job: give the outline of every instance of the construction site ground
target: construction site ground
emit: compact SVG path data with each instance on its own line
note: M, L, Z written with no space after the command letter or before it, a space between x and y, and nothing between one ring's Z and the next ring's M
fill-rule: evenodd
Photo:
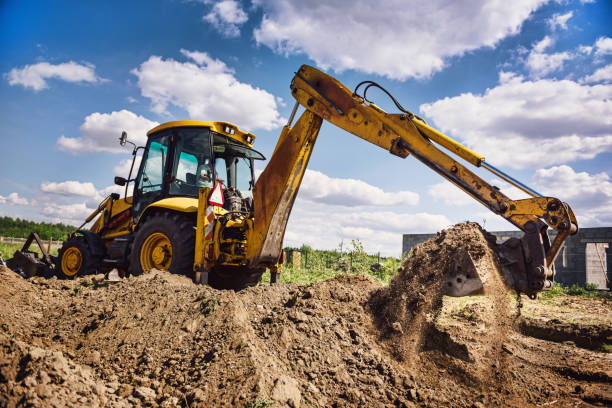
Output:
M579 407L612 406L612 300L559 295L547 300L523 300L520 314L514 297L489 278L486 296L455 298L442 297L444 270L459 248L465 246L477 261L497 267L480 229L474 224L461 224L420 246L388 287L368 276L350 274L307 285L285 284L261 285L236 293L193 284L189 278L158 271L113 282L98 274L70 280L36 278L24 279L9 269L0 266L0 406L61 407L65 406L270 407L491 407Z

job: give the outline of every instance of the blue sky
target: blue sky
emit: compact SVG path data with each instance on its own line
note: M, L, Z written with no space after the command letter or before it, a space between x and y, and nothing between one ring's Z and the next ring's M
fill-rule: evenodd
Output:
M351 88L366 78L381 83L408 109L425 117L431 124L485 156L488 161L545 194L566 200L574 209L582 226L612 225L612 23L612 2L519 0L513 2L432 0L426 3L406 0L372 1L206 0L199 1L155 0L139 2L28 2L7 0L0 3L0 94L3 148L0 163L0 215L79 224L105 195L117 188L111 185L114 175L125 175L129 152L115 142L124 128L134 140L144 142L144 133L158 123L179 119L228 120L257 135L256 146L268 158L294 103L288 88L294 72L303 62L321 68ZM324 123L288 227L285 244L332 248L358 237L369 252L400 255L402 233L434 232L464 220L478 221L490 230L512 228L413 158L402 160L330 125ZM512 199L524 197L489 174L477 172L503 189ZM382 93L370 96L389 112L394 110Z

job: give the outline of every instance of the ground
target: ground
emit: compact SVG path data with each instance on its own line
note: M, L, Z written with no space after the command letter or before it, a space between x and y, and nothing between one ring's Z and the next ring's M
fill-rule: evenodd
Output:
M158 271L117 281L107 280L101 275L65 280L34 278L26 280L6 268L0 268L0 406L88 406L291 407L440 407L537 406L556 407L612 406L612 300L559 295L547 300L522 300L521 310L511 294L487 283L488 295L455 299L441 296L440 279L445 263L455 253L459 234L475 259L487 260L486 242L473 226L441 233L436 239L420 247L389 286L363 275L348 275L306 285L289 284L261 285L236 293L193 284L188 278Z

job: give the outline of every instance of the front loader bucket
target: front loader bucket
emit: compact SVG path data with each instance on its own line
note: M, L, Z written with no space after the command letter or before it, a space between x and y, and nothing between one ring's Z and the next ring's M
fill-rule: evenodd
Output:
M13 258L6 261L7 267L13 271L20 274L25 278L30 278L36 276L42 276L47 277L53 274L52 267L38 257L39 254L29 251L15 251Z
M27 239L20 251L15 251L13 258L6 260L6 266L10 269L26 278L30 278L34 276L39 276L50 277L54 275L54 257L48 254L37 233L32 232ZM42 254L37 253L29 250L30 245L35 241L41 250Z

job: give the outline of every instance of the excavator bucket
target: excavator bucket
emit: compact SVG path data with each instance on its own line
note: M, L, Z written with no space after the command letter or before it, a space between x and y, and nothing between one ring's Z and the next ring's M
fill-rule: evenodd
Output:
M527 295L533 299L539 291L551 289L555 272L554 265L555 257L551 256L551 248L558 247L559 241L565 239L559 234L551 245L546 227L530 221L525 228L525 235L521 238L511 238L497 245L495 235L487 234L486 238L489 242L489 246L495 254L495 260L484 257L475 260L465 247L460 248L448 270L446 278L446 295L457 297L483 293L488 280L501 277L503 282L510 290ZM492 274L498 275L493 278Z
M484 282L488 280L491 271L487 268L477 264L464 246L458 250L454 261L446 277L446 295L455 297L459 297L483 293Z

